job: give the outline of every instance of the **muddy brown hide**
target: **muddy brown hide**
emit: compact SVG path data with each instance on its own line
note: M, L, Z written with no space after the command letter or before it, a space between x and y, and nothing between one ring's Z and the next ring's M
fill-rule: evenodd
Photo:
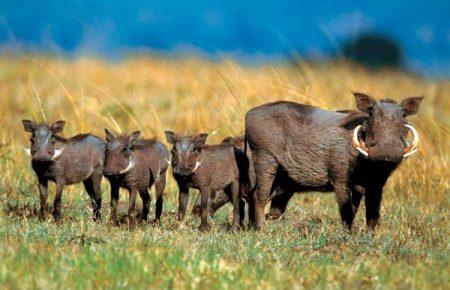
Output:
M284 101L265 104L247 111L245 124L247 140L251 150L256 177L254 214L255 228L261 228L264 222L264 207L274 194L275 190L279 188L289 197L295 192L316 191L334 191L336 196L342 221L350 230L363 194L365 198L367 227L373 231L378 223L383 188L388 178L406 156L405 152L410 148L407 138L410 129L406 117L417 113L422 97L407 98L400 103L387 99L377 101L365 94L355 93L357 111L334 112L310 106ZM357 151L353 136L356 130L356 141L364 145L364 150Z
M232 137L230 136L225 138L222 142L222 144L229 144L234 146L237 151L245 152L246 159L241 161L240 168L242 168L242 172L246 171L248 166L248 181L247 186L242 187L242 195L248 202L248 197L255 184L255 176L250 148L245 148L245 139L244 134L240 136ZM276 188L273 196L271 199L270 210L266 217L267 219L276 220L280 218L285 212L288 202L293 195L294 194L289 194L283 193L281 188ZM222 191L218 191L215 195L211 196L211 200L209 206L209 212L211 216L214 216L217 211L226 204L230 202L226 194ZM198 194L193 209L193 214L200 215L200 206L201 198Z
M241 159L246 159L245 155L242 151L236 150L234 146L230 144L210 145L205 145L207 134L201 134L194 136L180 136L170 131L166 131L167 141L173 145L172 154L172 164L174 177L179 187L179 220L181 223L184 219L188 200L189 188L198 189L200 192L200 211L201 221L200 230L207 230L209 227L207 219L208 215L208 205L210 197L221 191L227 196L227 199L232 201L233 207L233 227L238 228L242 226L243 218L240 214L240 208L245 204L240 202L242 195L242 189L246 181L243 172L248 172L248 168L243 170L240 164L242 164Z
M92 202L93 214L93 219L97 221L100 217L101 201L102 201L100 185L102 178L102 173L104 162L104 141L99 137L89 134L81 134L67 139L57 135L63 131L65 121L59 121L50 125L42 123L38 123L28 120L22 120L25 131L31 133L31 148L26 150L30 154L32 167L38 178L41 210L40 208L40 218L45 220L46 212L46 203L48 196L48 181L56 183L56 189L52 215L56 221L61 220L61 203L63 190L65 186L82 182Z
M147 220L148 214L150 210L151 198L148 190L154 185L156 194L155 213L155 217L154 222L160 225L163 206L163 194L166 183L166 174L169 164L169 153L166 147L160 142L154 139L139 139L140 132L135 132L130 135L115 136L105 129L107 145L106 143L104 175L109 180L111 188L111 220L117 224L117 210L120 188L126 189L129 193L128 220L130 229L136 227L136 200L138 193L142 199L143 209L140 218L141 222Z
M246 155L244 152L245 148L244 147L245 144L244 135L233 137L230 136L225 138L221 143L222 144L232 145L235 149L235 150L239 152L239 156L246 156L246 158L241 158L237 160L240 170L241 174L245 174L246 176L241 176L242 183L246 183L245 186L242 186L240 195L245 199L247 199L249 191L253 188L255 180L253 165L251 159L251 155L249 150ZM210 199L209 208L209 212L210 216L214 216L217 210L218 210L226 204L231 202L226 194L222 190L212 194ZM198 194L192 211L194 215L199 215L201 207L201 196L202 195ZM248 172L247 174L244 172Z

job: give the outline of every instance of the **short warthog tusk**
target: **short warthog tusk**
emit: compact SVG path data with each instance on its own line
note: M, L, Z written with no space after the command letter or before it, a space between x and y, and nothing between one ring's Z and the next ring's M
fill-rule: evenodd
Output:
M127 168L126 168L123 170L118 173L120 174L124 174L130 171L134 168L135 164L135 163L132 157L130 156L129 164L128 164Z
M417 152L417 148L419 143L419 135L417 131L412 125L406 124L405 123L405 127L407 127L412 132L413 136L413 141L411 145L404 149L403 159Z
M54 154L51 159L54 160L60 156L63 152L64 151L64 147L60 149L56 149L54 153Z
M31 149L29 148L23 148L25 151L27 155L31 156Z
M356 126L353 132L353 144L356 149L362 154L367 157L368 157L368 150L364 147L366 146L362 145L359 139L358 135L360 128L361 130L361 125L357 125L359 126Z
M193 172L195 172L199 167L201 163L201 161L196 161L195 168L194 166Z

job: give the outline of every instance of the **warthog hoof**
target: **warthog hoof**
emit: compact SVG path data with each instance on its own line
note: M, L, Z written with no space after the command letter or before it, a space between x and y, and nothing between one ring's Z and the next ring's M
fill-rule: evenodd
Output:
M270 211L269 213L265 215L266 220L279 220L281 218L283 214L281 212L277 211Z
M61 220L61 213L58 211L53 211L52 215L53 215L55 221L58 222Z
M96 211L95 213L94 211L93 217L93 221L96 222L101 222L101 216L100 211Z
M156 226L162 226L161 220L160 219L156 219L156 218L152 220L152 224Z
M199 230L202 232L205 232L210 230L211 228L212 227L208 224L203 224L199 226Z
M135 217L130 217L129 216L128 221L129 230L134 230L136 227L137 222Z

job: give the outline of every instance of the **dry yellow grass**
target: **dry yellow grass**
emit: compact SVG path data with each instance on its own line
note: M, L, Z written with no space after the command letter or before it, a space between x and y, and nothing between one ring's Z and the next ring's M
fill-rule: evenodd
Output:
M436 191L436 185L444 190L448 177L450 106L450 81L432 81L391 71L371 73L361 68L342 63L335 64L311 65L304 63L295 68L291 66L266 66L251 68L242 66L230 61L211 63L197 59L177 60L168 60L153 58L140 58L118 63L108 63L90 59L71 61L32 57L26 57L12 60L6 58L0 59L1 71L0 95L2 100L0 108L0 122L4 147L11 150L12 158L17 162L2 164L8 172L21 172L29 165L21 148L28 143L28 135L23 131L20 119L27 118L49 122L64 119L67 123L64 134L70 136L82 132L91 132L103 137L105 128L125 133L139 128L145 137L156 137L164 141L164 130L170 129L181 133L210 132L209 143L219 142L224 136L242 134L245 113L250 108L265 102L283 99L317 106L328 109L351 109L355 107L352 91L366 92L378 98L387 96L399 100L408 96L422 95L426 97L417 116L411 117L411 122L418 128L422 138L419 153L410 160L396 174L390 187L400 182L406 193L411 191L414 183L419 182L431 193ZM5 186L14 185L30 178L28 169L23 177L15 175L4 177Z
M35 273L26 279L21 274L13 275L4 269L0 271L0 281L10 288L23 287L29 282L30 288L45 286L56 288L67 283L72 288L88 286L120 287L123 271L119 261L107 257L112 252L119 253L130 244L139 270L158 266L141 260L151 252L150 258L174 257L170 264L159 261L165 267L163 276L153 275L155 285L204 288L208 286L238 287L259 286L263 288L298 286L340 287L380 286L424 288L434 286L445 288L443 283L448 282L448 243L450 123L450 80L429 80L395 71L369 72L359 67L344 63L281 65L246 67L227 60L215 63L194 59L171 60L152 57L137 58L117 63L109 63L92 59L65 60L34 56L12 59L5 56L0 59L0 113L1 139L0 185L3 204L13 199L23 205L37 204L37 191L34 174L22 149L29 143L20 121L25 118L51 122L61 119L68 121L63 136L70 136L82 132L91 132L102 137L104 127L119 132L129 132L140 129L145 137L156 137L165 141L163 131L169 129L182 133L209 132L208 143L217 143L225 136L241 134L244 129L244 117L247 110L262 103L281 99L294 101L333 110L354 108L353 91L366 92L377 98L388 97L398 100L408 96L425 95L419 114L409 119L422 135L419 152L407 160L393 175L386 186L379 234L372 244L364 234L362 213L358 215L359 235L348 242L342 241L333 197L316 195L294 200L283 224L269 226L265 234L241 233L236 237L222 231L220 221L212 232L203 236L195 232L196 241L189 234L145 228L131 234L120 229L108 229L107 224L93 225L81 217L87 210L86 196L77 185L64 192L64 204L83 204L61 230L50 222L40 225L34 217L1 216L0 246L5 249L2 257L7 265L14 267L15 252L22 253L21 259L33 268L31 257L44 259L43 255L51 256L48 261L39 262ZM53 270L44 265L56 260L52 247L62 247L62 256L68 259L61 267L75 268L87 256L97 263L119 265L115 272L96 273L109 281L86 280L80 283L75 277L52 281L38 276ZM93 245L87 250L72 244L62 245L55 242L80 231L107 240L110 253L101 245ZM173 211L176 207L176 189L173 180L169 177L165 210ZM296 247L296 238L304 242L294 256L305 261L292 260L285 247ZM204 282L177 268L191 268L191 273L206 273ZM238 256L224 258L215 255L228 252L222 245L230 246ZM383 273L397 260L399 266L393 267L399 277ZM23 231L21 242L10 236L12 229ZM362 253L355 253L351 248L367 242ZM258 262L258 248L265 251L262 257L271 263ZM45 231L41 240L32 235L33 231ZM105 208L109 199L105 182L104 193ZM162 236L168 248L157 243L158 236ZM417 271L413 279L405 279L409 271ZM92 252L96 249L105 255L98 259ZM130 279L127 286L136 287L139 283ZM346 274L352 282L348 285L341 278ZM255 262L255 269L244 266L251 261ZM299 221L301 230L291 231ZM254 245L254 249L244 245L245 241ZM178 277L170 282L162 277ZM201 258L205 251L210 260ZM303 271L311 276L297 276ZM62 216L70 215L67 208ZM277 249L279 253L272 253L270 249ZM411 255L403 255L409 248ZM278 269L270 275L265 272ZM361 254L368 262L360 260Z

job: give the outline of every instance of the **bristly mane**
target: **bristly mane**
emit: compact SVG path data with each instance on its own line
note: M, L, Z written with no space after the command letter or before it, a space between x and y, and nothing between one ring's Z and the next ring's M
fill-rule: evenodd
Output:
M139 137L139 139L135 141L134 146L139 147L144 147L152 144L157 141L156 138L146 139L140 139ZM120 140L122 141L126 141L128 139L129 135L120 135L114 138Z
M334 111L338 113L348 114L352 113L357 112L357 110L351 109L348 109L344 110L340 110Z
M157 140L154 138L150 139L140 139L135 142L134 147L137 149L145 148L149 147L154 144Z
M66 143L69 141L68 139L58 135L54 135L55 139L59 142Z
M89 133L85 133L83 134L79 134L67 139L66 140L65 138L66 142L71 141L80 141L84 139L88 136L92 134ZM63 137L62 139L64 139Z
M397 104L397 103L396 101L389 98L387 98L379 100L379 102L388 103Z

